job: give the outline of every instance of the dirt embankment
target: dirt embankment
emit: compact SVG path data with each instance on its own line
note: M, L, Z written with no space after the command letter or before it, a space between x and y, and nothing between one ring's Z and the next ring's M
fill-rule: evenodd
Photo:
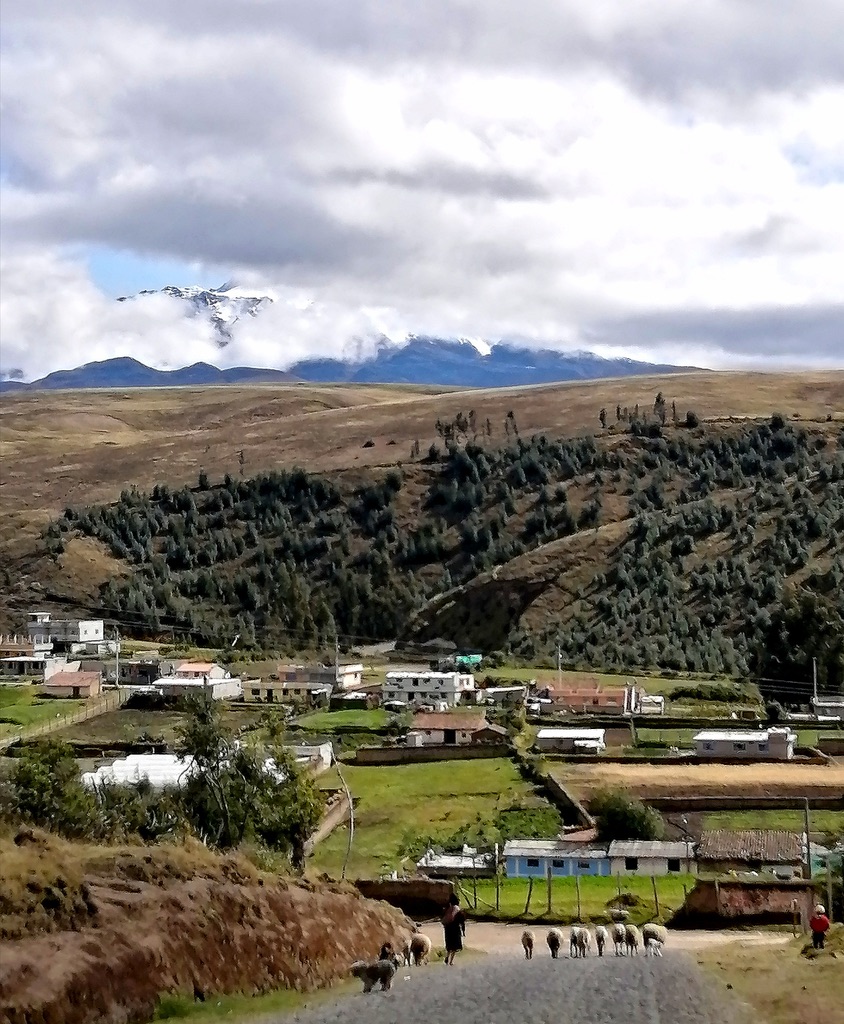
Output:
M216 858L204 851L128 849L99 852L99 861L79 857L77 846L35 836L20 846L0 842L0 858L10 869L0 884L0 1023L7 1024L120 1024L150 1020L159 995L168 991L186 993L201 999L213 993L235 992L256 993L279 987L313 990L345 977L354 958L377 955L382 941L403 942L413 923L388 905L366 900L346 886L299 884L262 875L242 860Z

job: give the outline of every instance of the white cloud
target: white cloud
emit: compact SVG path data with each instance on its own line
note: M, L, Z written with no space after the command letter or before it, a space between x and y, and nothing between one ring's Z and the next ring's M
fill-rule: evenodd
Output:
M694 342L720 366L761 359L844 364L795 311L827 315L839 298L844 228L844 8L837 0L782 0L680 0L676 3L540 0L526 9L505 0L346 3L341 0L111 0L110 4L7 0L3 10L8 43L2 54L4 182L1 226L6 254L0 370L21 367L30 377L60 366L125 353L159 366L196 359L282 366L303 354L338 353L350 339L415 332L490 338L521 337L572 348L598 343L639 356L688 362L689 336L660 337L657 322L691 330L685 311L694 310ZM307 314L284 301L238 330L222 356L209 330L181 320L173 304L114 304L67 254L89 243L254 275L286 295L316 300ZM771 308L794 334L770 343ZM650 337L629 337L633 321L653 331ZM723 333L725 315L738 315L736 329Z

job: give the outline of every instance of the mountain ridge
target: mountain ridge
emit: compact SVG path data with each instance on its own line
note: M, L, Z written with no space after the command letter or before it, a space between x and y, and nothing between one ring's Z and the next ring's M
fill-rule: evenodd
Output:
M153 368L132 357L118 357L53 372L28 384L14 379L0 381L0 392L14 392L68 389L230 385L266 383L352 383L419 384L465 387L498 387L695 371L697 367L649 363L626 359L607 359L588 352L567 353L544 349L527 349L503 342L491 345L486 355L471 341L413 337L406 345L381 344L373 355L365 359L347 360L331 358L302 360L285 369L239 366L221 369L204 361L166 371Z

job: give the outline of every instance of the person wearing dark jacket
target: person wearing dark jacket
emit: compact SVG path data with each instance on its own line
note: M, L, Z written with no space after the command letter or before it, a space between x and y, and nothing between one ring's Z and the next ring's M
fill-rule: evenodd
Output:
M830 922L825 910L824 906L819 904L815 907L813 915L809 922L812 935L813 948L818 949L824 949L825 945L825 935L830 926Z
M465 926L466 918L459 905L459 899L453 892L449 899L449 903L441 920L444 930L444 937L446 953L445 962L447 966L453 965L455 954L463 948L463 939L465 935Z

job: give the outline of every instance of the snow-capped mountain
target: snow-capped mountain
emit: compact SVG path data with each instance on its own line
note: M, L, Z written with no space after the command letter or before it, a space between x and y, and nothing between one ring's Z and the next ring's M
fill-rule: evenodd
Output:
M208 289L195 286L189 287L167 286L160 290L146 289L133 296L120 296L117 301L139 301L143 297L161 293L186 302L186 315L191 317L202 316L207 317L218 333L220 347L225 347L231 339L231 329L237 321L247 317L256 317L263 308L275 300L271 295L258 293L241 288L234 282L228 282L217 288Z

